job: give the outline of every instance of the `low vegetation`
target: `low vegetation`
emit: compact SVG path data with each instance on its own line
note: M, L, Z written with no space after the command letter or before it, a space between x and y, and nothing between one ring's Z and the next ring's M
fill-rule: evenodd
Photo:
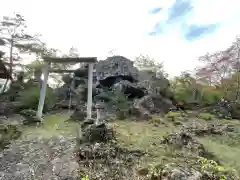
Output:
M212 153L217 158L217 162L212 160L196 156L190 152L183 149L177 149L171 146L167 146L161 143L161 140L168 137L173 132L178 132L181 128L181 126L176 126L171 119L166 119L155 115L152 120L147 121L119 120L111 123L116 132L116 139L120 146L132 150L139 150L146 153L141 159L137 169L138 169L140 174L147 170L147 176L154 176L164 173L163 169L170 164L180 166L186 164L191 165L212 177L214 179L216 175L222 180L226 180L230 173L240 175L240 161L238 156L240 152L239 140L240 138L240 124L238 120L221 120L221 123L228 125L234 125L234 132L226 133L222 136L211 134L203 136L197 138L199 142L203 144L207 151ZM60 114L48 115L45 116L44 123L37 127L26 127L23 129L21 137L24 139L35 136L49 138L53 136L76 136L76 122L70 122L66 120L70 117L67 113L58 113ZM219 120L212 119L205 122L212 123ZM179 121L184 124L186 120L180 118ZM189 122L194 117L188 117ZM86 177L80 177L87 179L89 178L86 174ZM180 117L179 113L176 117ZM151 123L153 122L161 122L159 123ZM200 116L197 117L201 120Z

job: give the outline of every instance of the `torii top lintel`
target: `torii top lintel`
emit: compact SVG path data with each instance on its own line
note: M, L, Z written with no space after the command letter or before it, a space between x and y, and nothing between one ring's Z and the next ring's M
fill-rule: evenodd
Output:
M96 63L97 61L97 57L43 57L43 58L45 62L54 63Z

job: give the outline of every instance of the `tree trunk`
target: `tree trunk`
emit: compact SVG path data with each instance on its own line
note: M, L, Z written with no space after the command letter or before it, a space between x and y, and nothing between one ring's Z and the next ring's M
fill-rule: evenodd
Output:
M235 99L237 102L239 99L240 91L239 93L240 89L240 82L239 75L240 71L238 71L237 74L237 91Z
M240 62L240 51L238 48L238 54L237 59L238 63L237 68L237 86L236 101L240 100L239 99L240 91L240 78L239 80L240 68L239 66Z

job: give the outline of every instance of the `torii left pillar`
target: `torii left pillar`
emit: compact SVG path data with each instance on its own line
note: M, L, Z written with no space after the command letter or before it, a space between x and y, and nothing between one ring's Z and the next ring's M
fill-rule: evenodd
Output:
M43 72L44 77L40 93L40 95L38 107L37 113L36 115L38 119L42 120L42 114L45 100L47 85L48 78L49 74L49 68L51 63L45 63L45 66Z

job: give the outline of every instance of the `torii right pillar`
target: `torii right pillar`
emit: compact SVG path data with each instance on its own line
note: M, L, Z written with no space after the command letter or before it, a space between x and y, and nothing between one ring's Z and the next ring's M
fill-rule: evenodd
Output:
M87 119L91 119L92 115L92 95L93 79L93 63L89 63L88 68L88 89L87 104Z

